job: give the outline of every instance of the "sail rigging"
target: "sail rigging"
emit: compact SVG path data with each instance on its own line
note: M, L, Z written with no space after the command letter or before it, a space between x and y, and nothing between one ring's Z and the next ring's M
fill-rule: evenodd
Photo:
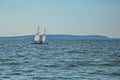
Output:
M46 27L44 27L44 31L41 41L40 38L40 31L39 30L40 28L39 25L34 38L34 43L37 44L47 44L46 41Z
M43 35L42 39L42 43L45 43L46 39L46 28L45 26Z
M37 43L40 41L40 34L39 27L40 29L39 25L38 28L34 38L34 42Z

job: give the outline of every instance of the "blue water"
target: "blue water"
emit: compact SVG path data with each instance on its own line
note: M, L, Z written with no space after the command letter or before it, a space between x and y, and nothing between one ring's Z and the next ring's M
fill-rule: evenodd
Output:
M54 41L48 41L49 44L40 45L38 44L29 44L33 41L8 41L10 40L2 41L1 39L0 44L0 80L120 80L120 40L82 40L78 41L66 40L60 41L62 40Z

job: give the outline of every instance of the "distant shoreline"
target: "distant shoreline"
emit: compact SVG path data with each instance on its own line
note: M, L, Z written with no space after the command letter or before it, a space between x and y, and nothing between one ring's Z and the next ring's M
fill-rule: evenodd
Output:
M120 40L120 38L110 38L106 36L98 35L85 35L83 36L75 35L61 34L48 34L47 36L47 40L108 40L115 39L113 40L117 39L115 40ZM34 35L25 35L21 36L12 36L4 37L0 37L0 40L33 40L34 39ZM42 37L42 36L43 35L39 36Z

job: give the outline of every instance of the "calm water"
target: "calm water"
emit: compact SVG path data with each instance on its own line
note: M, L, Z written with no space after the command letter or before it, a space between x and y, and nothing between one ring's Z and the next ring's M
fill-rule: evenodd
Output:
M37 44L31 44L30 45L31 41L0 41L0 80L120 80L120 40L107 40L109 41L101 40L83 40L79 41L47 41L50 43L48 44L41 45Z

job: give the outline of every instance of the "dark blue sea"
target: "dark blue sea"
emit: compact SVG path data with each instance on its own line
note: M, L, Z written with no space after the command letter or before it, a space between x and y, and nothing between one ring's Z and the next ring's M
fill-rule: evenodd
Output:
M0 80L120 80L120 40L72 40L68 40L48 41L47 40L48 44L41 44L43 45L37 44L32 44L31 45L32 41L23 41L17 40L19 41L12 40L14 41L4 40L6 41L0 40Z

